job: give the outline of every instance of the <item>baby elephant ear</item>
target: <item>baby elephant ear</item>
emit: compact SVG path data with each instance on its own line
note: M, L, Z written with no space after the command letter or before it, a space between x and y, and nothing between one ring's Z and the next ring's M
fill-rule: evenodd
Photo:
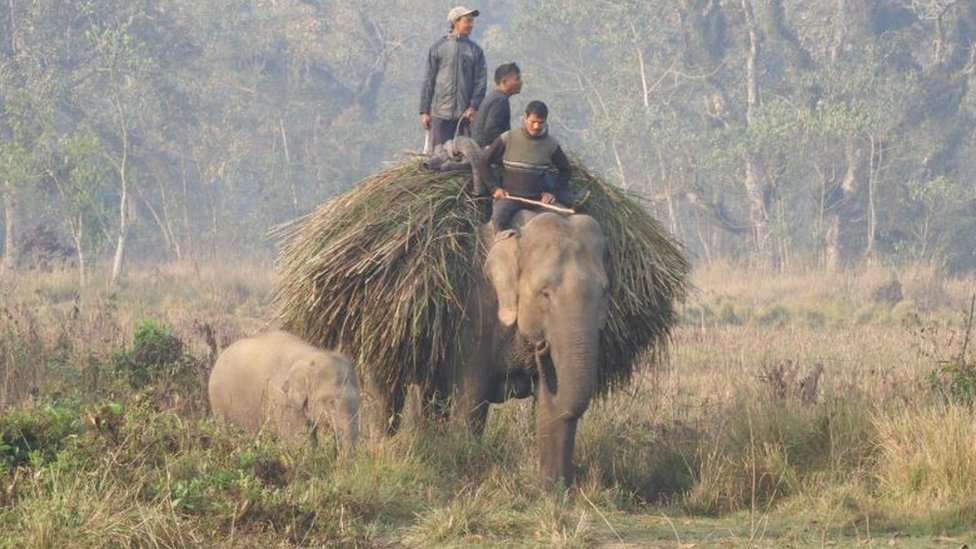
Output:
M281 388L291 406L298 410L304 411L307 407L308 403L309 389L309 380L308 380L310 365L308 361L302 360L295 362L289 370L288 375Z
M495 237L495 241L487 256L485 268L488 277L495 291L498 302L498 317L501 323L507 327L511 326L517 321L518 299L518 239L514 230L507 230L501 232Z

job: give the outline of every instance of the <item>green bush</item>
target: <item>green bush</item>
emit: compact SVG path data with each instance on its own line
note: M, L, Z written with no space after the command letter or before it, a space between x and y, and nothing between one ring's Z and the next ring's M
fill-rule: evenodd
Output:
M822 311L808 309L804 309L800 315L804 324L812 328L819 328L826 325L827 321L826 315Z
M932 389L950 403L971 406L976 400L976 364L954 359L946 362L940 367L929 374L929 382Z
M764 326L781 327L790 322L792 316L790 312L786 307L777 304L765 308L758 312L756 316L756 320L759 324Z
M43 410L27 411L14 411L0 416L0 466L5 470L28 464L39 464L48 462L54 459L68 438L83 431L82 423L78 419L79 414L74 410L65 407L47 406Z
M724 324L737 326L742 324L742 320L736 312L735 307L730 303L726 302L721 305L718 314L718 319L720 323Z
M139 389L164 381L174 381L191 373L197 361L185 351L183 341L172 333L170 327L158 324L149 318L136 324L132 344L116 355L113 360L114 366L118 374L126 379L133 389Z

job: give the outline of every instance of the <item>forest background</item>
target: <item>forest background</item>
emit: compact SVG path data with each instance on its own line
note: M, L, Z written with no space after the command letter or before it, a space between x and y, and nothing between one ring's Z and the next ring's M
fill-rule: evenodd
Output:
M539 0L530 2L484 1L473 36L486 52L489 74L500 63L515 61L523 68L526 87L512 102L516 114L530 98L550 103L553 132L575 155L641 200L701 262L729 260L762 267L836 270L865 263L935 265L956 274L976 268L976 188L976 95L970 90L976 68L976 4L962 0L680 0ZM447 2L428 0L325 1L8 0L0 4L0 198L3 204L2 261L8 267L31 263L37 253L74 255L82 285L93 267L102 267L111 282L120 281L130 260L216 262L241 257L269 261L275 253L267 228L305 213L424 143L417 105L427 46L447 29Z

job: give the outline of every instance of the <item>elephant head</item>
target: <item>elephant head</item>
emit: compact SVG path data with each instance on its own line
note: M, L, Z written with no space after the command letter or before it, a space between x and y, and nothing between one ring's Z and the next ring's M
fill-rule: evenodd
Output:
M516 336L534 345L541 357L535 391L537 400L537 434L539 441L541 471L546 480L571 482L573 453L576 427L596 390L600 333L606 322L609 308L608 279L606 268L607 243L601 228L592 217L584 215L563 216L550 213L541 213L527 220L517 232L500 233L486 258L486 273L498 300L497 319L505 327L516 325Z
M319 352L308 358L298 360L292 365L280 390L280 398L284 399L279 418L279 431L293 433L309 433L311 443L317 446L319 437L330 430L335 437L336 444L341 453L348 453L354 448L358 435L358 420L359 390L355 372L350 362L338 353Z

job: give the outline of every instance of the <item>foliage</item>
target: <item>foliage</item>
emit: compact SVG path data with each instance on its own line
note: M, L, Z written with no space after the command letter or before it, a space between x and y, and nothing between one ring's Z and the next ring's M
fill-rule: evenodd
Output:
M614 183L640 196L683 245L706 259L749 259L756 252L750 224L768 222L781 261L817 262L835 244L851 259L868 252L900 261L936 260L961 273L973 267L964 242L971 233L969 207L956 207L974 173L976 108L968 81L974 10L964 2L843 1L841 8L792 0L774 0L757 6L759 100L750 107L746 94L748 29L740 3L571 1L485 7L473 37L484 45L490 70L501 61L518 60L526 74L526 90L512 99L515 113L529 99L542 98L551 104L553 132ZM414 109L425 49L442 31L443 5L427 0L409 5L389 0L367 7L349 2L174 2L164 8L153 2L43 1L0 5L3 43L0 165L3 199L16 213L12 230L34 218L85 237L92 267L105 260L107 228L130 233L135 257L219 259L220 252L237 248L267 258L273 251L264 238L265 228L307 213L423 140ZM761 197L744 187L746 158L752 158L763 186ZM98 147L70 158L58 152L78 145L82 135ZM122 230L124 213L137 213L139 221ZM62 192L53 197L47 175L50 171ZM844 231L830 232L835 216Z
M135 389L140 389L157 382L181 379L191 373L195 364L195 358L185 354L183 341L174 335L168 326L158 324L151 319L145 319L136 324L131 345L114 357L114 366Z
M54 460L58 453L65 445L69 437L80 435L82 426L77 417L77 411L68 407L48 405L34 413L22 412L10 412L0 416L0 465L6 472L15 467L29 465L39 467Z
M951 403L963 405L972 405L976 400L976 364L964 363L957 360L950 360L937 369L932 371L929 376L929 381L933 390L942 395Z

